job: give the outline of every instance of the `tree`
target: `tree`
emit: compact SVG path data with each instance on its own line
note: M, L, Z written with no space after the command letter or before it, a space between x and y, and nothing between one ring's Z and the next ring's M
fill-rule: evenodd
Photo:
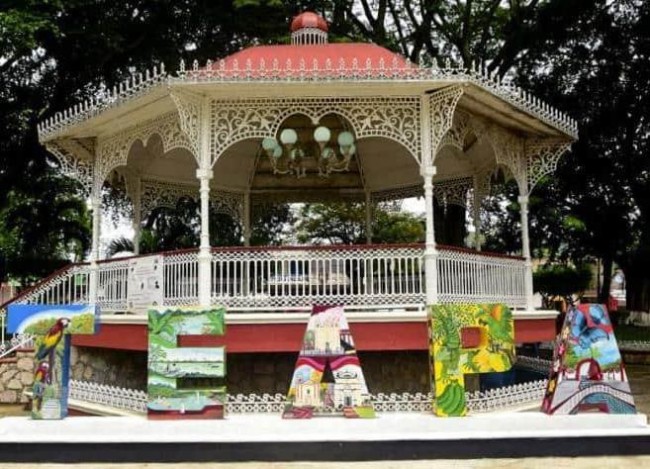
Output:
M602 259L605 273L601 301L608 296L613 262L618 263L625 271L628 290L628 309L649 311L650 307L650 273L647 268L650 256L650 161L647 156L649 128L648 115L650 93L646 85L650 77L649 57L650 51L650 4L631 0L602 3L580 22L569 28L565 34L568 40L562 43L546 44L522 59L518 69L519 81L561 108L570 109L580 122L580 139L562 162L552 184L562 213L572 215L585 226L581 242L588 254Z
M332 203L306 204L301 207L296 227L298 241L302 243L325 244L362 244L366 242L366 214L365 205L361 203L354 203L334 202ZM372 242L380 244L390 244L424 242L424 226L422 218L406 212L402 213L396 212L393 204L385 204L375 207Z
M145 254L191 248L198 248L200 241L200 216L199 203L193 199L181 198L175 207L161 207L154 210L144 221L140 235L140 253ZM283 240L283 227L292 221L292 215L289 206L285 204L279 204L271 207L267 207L263 214L253 223L251 241L251 245L267 245L280 244ZM211 246L243 246L243 231L240 223L229 215L212 211L209 218L210 240ZM106 252L107 257L111 257L118 253L125 252L135 252L132 240L122 237L111 241L108 246Z
M33 181L33 193L16 190L5 195L5 204L0 210L0 264L4 268L0 275L0 282L9 274L24 285L48 274L74 259L81 260L90 243L88 231L90 222L84 201L61 189L65 182L59 177L46 174Z
M52 232L62 233L70 230L64 226L57 226L59 219L50 215L57 212L54 200L75 198L74 185L57 175L58 163L37 141L36 123L115 84L135 70L142 70L162 61L174 66L183 57L190 60L218 59L254 42L264 42L287 34L285 10L272 1L258 6L252 6L240 1L182 2L171 0L139 0L129 3L100 0L6 0L0 8L0 127L4 130L0 145L0 211L7 220L11 211L20 210L20 201L37 200L47 185L50 197L32 205L31 225L0 226L0 280L7 276L41 276L46 265L62 262L68 256L61 253L61 246L67 246L67 240L59 244L51 242L49 231L34 229L46 224ZM15 249L21 249L20 239L29 239L38 249L29 255L39 257L31 262L16 262ZM83 238L87 240L89 225L85 225ZM88 242L77 244L87 250ZM78 201L78 209L83 211L83 203Z

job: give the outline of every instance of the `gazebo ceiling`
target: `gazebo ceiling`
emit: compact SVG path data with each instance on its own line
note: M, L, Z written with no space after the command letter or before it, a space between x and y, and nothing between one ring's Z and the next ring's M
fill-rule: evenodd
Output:
M326 177L318 175L317 160L312 154L306 158L307 174L299 178L294 174L273 174L273 169L268 157L261 152L260 139L247 139L231 146L215 164L211 187L239 192L258 192L293 193L296 200L300 198L300 194L317 191L341 193L358 193L361 200L365 190L376 192L421 184L419 165L407 149L398 143L382 137L372 137L357 140L358 150L350 165L349 171L333 173ZM195 173L197 166L193 156L186 150L174 149L165 153L159 138L150 138L146 146L139 142L132 146L126 167L146 178L198 186ZM436 159L437 173L436 180L444 180L475 173L482 169L493 167L495 163L493 151L487 143L469 138L465 152L450 146L443 146ZM303 120L292 120L287 123L295 124ZM308 199L314 200L313 193Z

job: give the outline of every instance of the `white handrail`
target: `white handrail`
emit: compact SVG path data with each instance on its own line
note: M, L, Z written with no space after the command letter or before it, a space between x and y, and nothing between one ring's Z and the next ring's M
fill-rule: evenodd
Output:
M17 350L24 348L28 348L33 346L35 336L28 334L20 334L16 335L9 340L0 342L0 359L4 358L10 355Z
M421 309L425 303L424 247L420 245L375 245L361 246L222 248L212 250L211 303L226 306L229 311L297 311L309 309L312 304L340 304L359 309ZM523 259L441 246L437 251L438 295L440 303L504 303L513 308L522 308L526 306L525 283L526 268ZM80 264L71 266L49 277L15 299L14 303L35 304L84 303L88 301L90 273L90 265ZM195 305L198 301L198 251L193 250L163 253L163 306ZM100 262L98 268L97 302L103 312L126 312L129 286L129 260L118 259Z

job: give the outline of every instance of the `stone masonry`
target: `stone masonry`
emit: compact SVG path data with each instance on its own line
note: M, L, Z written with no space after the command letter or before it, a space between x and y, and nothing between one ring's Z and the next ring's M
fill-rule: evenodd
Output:
M0 359L0 404L9 404L26 403L27 399L22 392L26 390L31 390L35 368L34 356L34 351L30 349L22 349L17 351L15 357Z
M287 393L298 353L238 353L227 354L226 361L227 374L226 384L229 394L270 393ZM359 357L369 389L372 393L409 392L429 392L429 364L427 352L360 352ZM89 348L73 347L72 358L72 378L114 386L145 390L147 369L146 352L139 352Z

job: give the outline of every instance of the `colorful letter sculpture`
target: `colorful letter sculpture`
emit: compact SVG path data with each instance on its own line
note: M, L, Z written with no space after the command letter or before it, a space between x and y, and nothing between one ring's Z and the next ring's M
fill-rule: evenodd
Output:
M149 309L148 314L148 415L149 419L218 419L224 417L224 407L226 400L226 391L223 381L226 372L224 347L179 347L178 338L184 335L211 335L220 336L225 333L225 310L221 308L206 309L192 308L177 308L175 309ZM192 386L183 386L191 382ZM215 380L220 382L215 385Z
M351 334L344 313L343 307L326 307L314 306L304 337L302 346L293 376L282 418L293 419L301 419L324 415L342 415L349 418L371 418L375 415Z
M464 416L467 412L465 394L464 375L475 373L502 372L510 369L515 359L514 332L514 323L511 311L505 305L495 304L493 305L438 305L430 306L430 348L434 385L436 415L441 416Z
M542 410L549 414L574 414L587 411L608 413L627 414L637 413L609 316L604 305L584 304L568 309L564 323L555 345L553 361L547 389L542 405Z
M71 336L79 334L95 334L98 330L99 311L95 305L9 305L8 310L8 332L35 335L35 349L36 369L34 376L31 418L45 420L56 420L65 418L68 413L68 391L70 371L70 362Z

